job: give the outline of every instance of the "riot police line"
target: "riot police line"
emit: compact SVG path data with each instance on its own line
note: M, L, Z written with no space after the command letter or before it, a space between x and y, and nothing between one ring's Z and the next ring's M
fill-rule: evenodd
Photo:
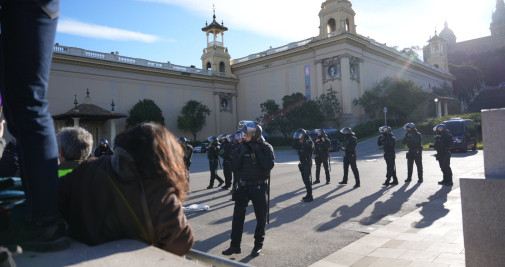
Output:
M269 222L270 190L270 173L275 164L274 148L262 137L262 128L259 123L251 121L240 121L237 132L233 134L222 134L217 137L213 136L208 138L209 144L207 150L210 172L210 181L207 189L213 189L215 179L219 182L218 188L224 183L223 189L231 189L232 199L235 203L233 213L232 228L230 246L221 254L229 255L241 253L241 243L246 211L249 201L253 204L257 223L254 235L254 247L250 255L255 257L260 255L265 237L265 226ZM320 182L322 164L326 181L326 185L330 184L330 172L331 168L329 150L332 145L328 137L322 129L315 130L317 136L314 141L305 129L300 128L293 134L292 147L298 152L299 162L298 167L307 192L301 201L306 202L313 202L312 185ZM452 137L444 124L439 124L433 128L435 144L431 146L438 152L435 156L443 173L443 180L437 183L446 186L452 186L452 171L450 167L451 150L453 142ZM402 141L408 148L407 156L408 173L405 183L412 182L413 164L417 165L418 183L423 183L422 156L422 137L413 123L408 123L403 126L407 130ZM356 156L357 139L355 134L350 127L344 127L339 131L345 136L340 144L338 140L337 151L344 151L343 164L343 179L337 184L344 185L348 183L348 170L350 166L355 179L354 188L360 188L360 178ZM395 161L396 151L395 152L396 138L389 126L381 126L378 131L382 134L377 140L377 146L384 148L384 157L387 167L385 187L398 184ZM217 173L217 168L221 163L219 156L223 159L222 167L225 179L223 180ZM314 156L316 167L316 179L312 182L312 160ZM180 137L181 145L187 144L187 140Z

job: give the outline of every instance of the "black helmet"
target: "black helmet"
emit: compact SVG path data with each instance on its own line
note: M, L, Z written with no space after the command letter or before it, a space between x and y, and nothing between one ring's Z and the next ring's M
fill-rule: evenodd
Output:
M442 124L440 124L436 125L433 129L433 131L436 133L441 133L446 131L447 129L446 125Z
M404 125L404 129L408 130L406 129L412 129L412 130L416 128L415 124L413 123L408 123Z
M216 142L217 142L217 138L215 136L211 136L206 139L211 143Z
M308 135L307 131L301 128L300 128L296 130L293 136L293 139L298 139L298 140L302 139L306 136Z
M253 141L259 140L262 136L262 130L261 126L257 123L252 121L240 121L239 124L239 130L243 133L248 135L251 136Z
M388 126L383 126L379 127L379 132L382 133L389 133L391 132L391 128Z
M352 133L352 129L349 127L345 127L343 128L339 131L343 134L348 135Z
M325 134L324 130L320 129L315 129L315 131L316 135L320 136Z
M224 138L225 140L227 135L226 134L222 134L220 135L219 135L217 139L220 141L224 141Z
M180 137L177 139L178 143L182 144L180 143L186 143L189 141L184 137Z

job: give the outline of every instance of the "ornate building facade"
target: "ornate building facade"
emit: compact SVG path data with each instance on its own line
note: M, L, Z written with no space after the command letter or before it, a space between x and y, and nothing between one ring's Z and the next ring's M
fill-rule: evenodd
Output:
M186 136L191 134L177 130L177 117L187 100L197 100L209 107L212 113L207 119L207 123L197 137L200 141L210 135L235 132L238 121L255 119L261 115L260 104L270 99L282 104L282 96L300 92L310 99L315 99L331 88L337 91L342 108L343 125L354 126L365 118L361 108L353 104L353 100L359 97L375 83L387 77L407 79L413 81L426 90L453 81L453 76L445 70L409 57L392 48L357 33L354 19L355 15L351 2L346 0L327 0L321 4L319 35L307 39L253 54L242 58L231 60L224 42L224 33L228 30L223 23L217 23L215 14L211 23L202 28L207 37L207 47L202 50L202 69L121 56L113 53L109 54L55 45L48 95L51 114L63 113L71 108L75 93L79 97L88 87L93 97L93 103L105 108L114 100L116 112L126 114L140 99L152 99L162 109L166 125L175 135ZM125 119L115 120L119 132L125 125ZM112 127L104 126L104 133L112 134L106 130Z

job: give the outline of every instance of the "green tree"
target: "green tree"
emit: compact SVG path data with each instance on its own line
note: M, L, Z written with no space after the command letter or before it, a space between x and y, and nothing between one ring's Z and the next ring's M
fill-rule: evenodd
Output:
M354 99L353 103L356 105L361 105L364 109L365 113L371 118L374 119L383 114L383 107L387 107L389 117L403 121L421 119L416 117L425 115L414 113L425 105L429 98L429 94L423 91L421 87L410 80L394 79L388 77L373 85L371 89L367 91L358 99ZM413 118L414 114L416 118Z
M272 99L270 99L260 104L261 112L262 112L262 116L260 116L257 120L262 122L263 129L270 135L276 130L278 129L278 125L279 117L281 117L281 110L279 105Z
M164 125L165 120L162 114L162 110L158 107L154 101L149 99L145 99L143 100L139 100L132 108L129 112L129 115L126 120L127 127L130 127L142 122L155 122Z
M210 109L205 105L199 102L194 100L189 100L183 107L181 111L182 115L177 117L177 125L178 129L185 131L190 131L193 136L193 141L196 141L196 135L206 124L206 116L209 116L211 113Z
M315 100L326 121L330 121L334 128L338 125L338 120L340 116L341 112L341 108L337 96L337 92L330 87L327 91L327 93L323 94Z
M454 94L458 96L461 99L469 100L469 99L473 94L475 88L480 88L480 82L482 79L482 75L478 68L470 65L457 65L449 64L449 69L450 73L454 75L455 79L453 82Z

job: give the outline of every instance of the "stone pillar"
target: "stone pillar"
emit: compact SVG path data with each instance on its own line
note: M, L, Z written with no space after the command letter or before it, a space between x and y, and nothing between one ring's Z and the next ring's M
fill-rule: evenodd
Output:
M447 102L449 101L444 101L444 114L442 115L449 115L448 110L448 103Z
M505 122L503 119L505 115L505 109L496 109L492 110L482 110L482 131L484 147L484 161L485 179L460 179L460 183L462 210L466 266L503 266L505 259L505 227L503 226L505 221L505 203L503 199L505 195L505 159L502 154L505 147L505 139L502 137L505 130Z
M482 132L484 147L484 165L486 178L494 178L505 179L505 158L502 153L505 149L505 140L504 136L505 130L505 109L481 110L482 122Z
M116 134L116 119L111 119L110 122L110 140L111 140L110 144L114 145L114 141Z
M215 118L215 128L214 132L218 135L222 132L221 127L220 112L221 114L220 107L220 98L218 93L216 93L214 94L215 104L214 110Z
M80 118L72 118L74 122L74 127L78 127L79 126L79 122Z
M347 57L342 57L341 60L341 70L342 98L343 102L342 103L342 108L343 114L351 114L352 112L353 99L352 98L350 78L350 69L349 58Z
M315 69L316 69L315 73L316 77L316 97L318 97L325 93L324 86L323 88L322 71L322 66L321 62L319 62L315 64Z
M238 96L234 95L232 97L232 115L232 119L234 123L235 123L234 128L236 128L238 124L237 105L237 97ZM234 134L234 133L235 132L231 133Z
M437 109L437 117L442 117L442 112L441 101L440 99L437 103L436 101Z

